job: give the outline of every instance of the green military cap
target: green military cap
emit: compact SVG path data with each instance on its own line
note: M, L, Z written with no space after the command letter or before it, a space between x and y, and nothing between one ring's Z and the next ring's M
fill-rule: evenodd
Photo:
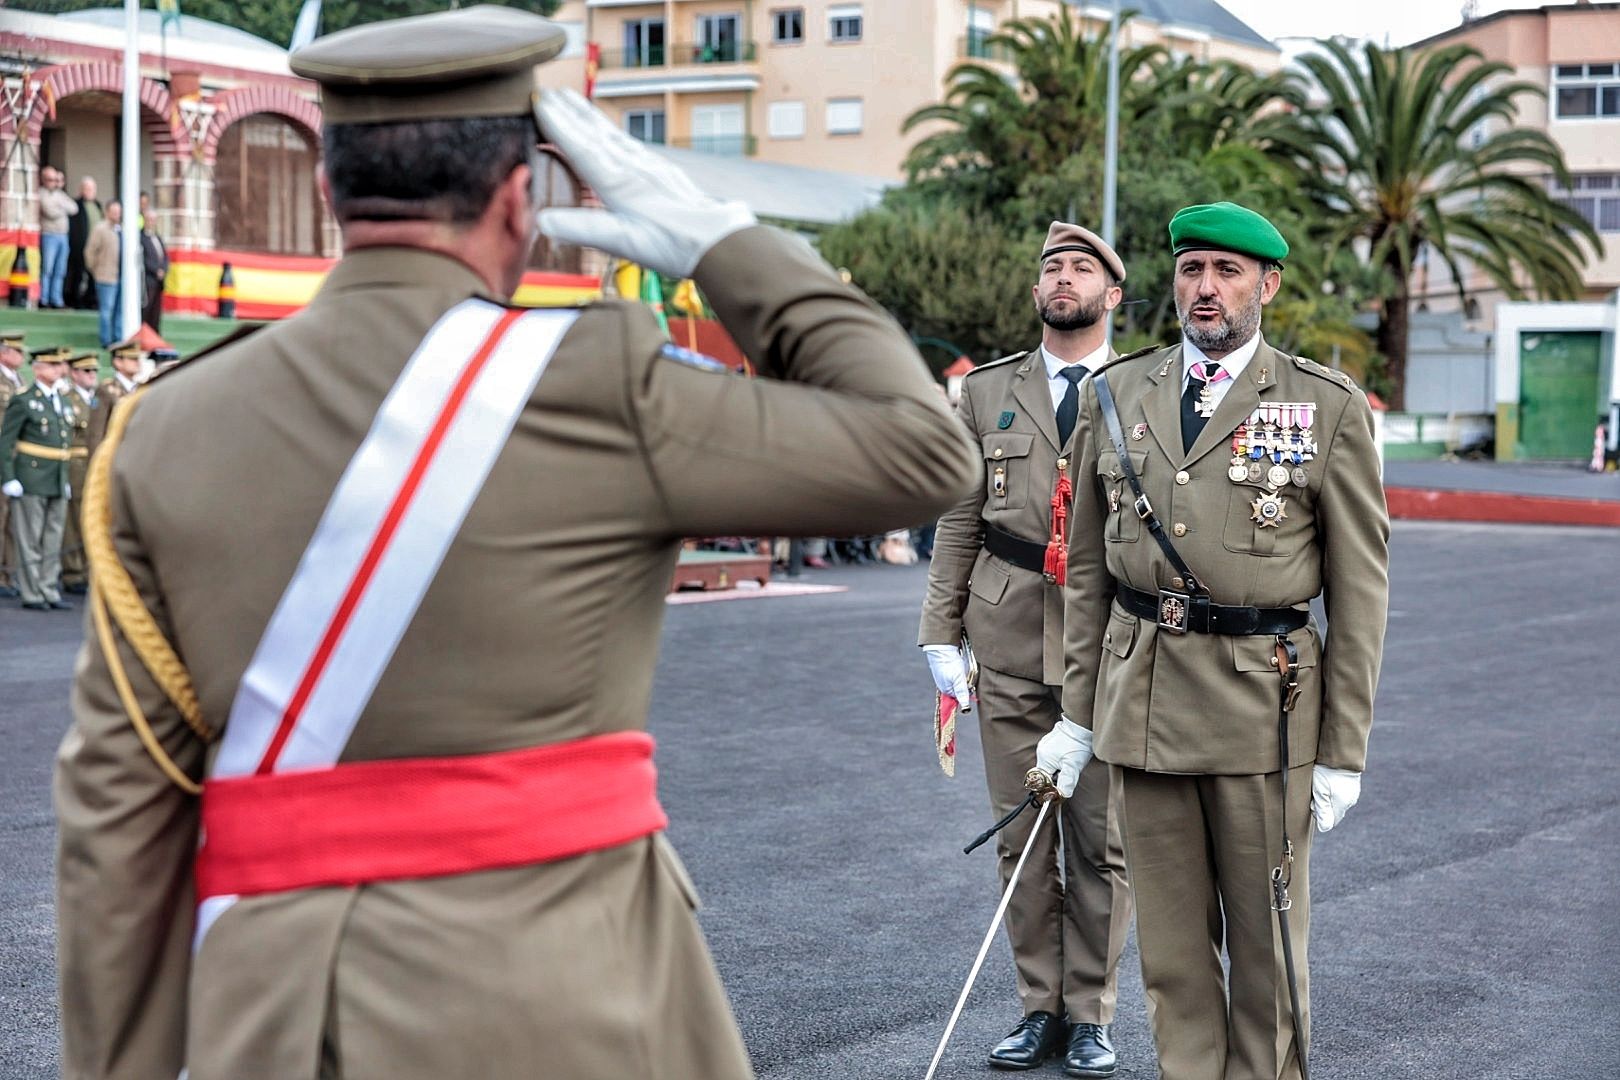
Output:
M84 352L72 356L68 361L71 368L77 370L84 370L99 371L100 365L98 358L94 352Z
M58 362L66 362L71 354L71 350L62 346L52 346L30 350L30 364Z
M0 347L8 347L21 351L25 341L25 332L19 331L6 330L0 332Z
M565 32L559 25L534 14L508 7L480 6L365 24L319 38L290 56L292 71L321 84L324 121L336 124L532 115L537 90L533 68L557 55L565 45Z
M1169 230L1173 254L1178 255L1186 251L1207 250L1230 251L1279 263L1290 253L1287 242L1273 224L1257 212L1231 202L1223 202L1191 206L1178 211L1170 221Z

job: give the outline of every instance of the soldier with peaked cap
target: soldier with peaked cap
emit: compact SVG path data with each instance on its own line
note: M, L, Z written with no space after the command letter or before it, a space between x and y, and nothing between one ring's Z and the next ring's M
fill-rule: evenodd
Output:
M4 414L5 409L12 397L25 390L20 370L26 359L24 351L25 335L22 331L0 330L0 417ZM11 499L0 495L0 598L16 598L20 594L15 584L18 565L9 523Z
M113 374L98 385L95 393L96 407L92 415L89 437L89 447L92 455L105 436L113 407L137 388L142 358L142 351L137 341L130 341L115 346L107 352Z
M73 413L57 390L71 351L57 346L32 350L29 360L36 378L32 386L10 398L0 425L0 490L11 504L10 523L18 559L18 587L24 608L32 610L70 609L72 605L62 599L58 586L63 533L70 498L69 469Z
M1075 423L1083 378L1113 355L1106 341L1106 321L1123 296L1124 263L1098 235L1077 225L1053 221L1040 253L1032 300L1043 326L1039 347L977 368L964 379L958 413L982 459L982 484L939 520L918 637L941 693L955 696L965 714L974 708L962 645L965 637L978 663L977 703L992 811L998 819L1023 801L1025 777L1037 742L1058 719L1063 668L1063 577ZM1063 804L1063 860L1055 827L1038 836L1006 916L1024 1018L989 1055L992 1067L1032 1068L1061 1052L1069 1075L1105 1078L1117 1068L1109 1026L1115 1011L1117 965L1132 913L1109 769L1099 761L1085 771L1074 798ZM1003 889L1010 880L1035 818L1026 813L998 835L999 871Z
M87 567L79 521L89 458L93 448L95 416L98 407L96 388L99 380L100 364L95 353L85 352L69 357L68 385L61 390L64 405L73 413L69 469L70 498L62 548L62 587L65 592L82 594L87 589Z
M1184 209L1170 223L1181 345L1120 358L1084 385L1075 448L1076 481L1068 576L1064 715L1036 752L1040 767L1067 776L1098 758L1119 769L1124 829L1144 984L1162 1077L1166 1080L1296 1080L1309 1039L1308 970L1310 824L1325 832L1341 819L1359 795L1386 624L1388 522L1367 398L1345 375L1270 347L1260 333L1262 308L1277 294L1288 244L1264 216L1229 202ZM1325 643L1309 609L1322 596L1332 634Z
M572 92L536 92L533 69L565 46L559 25L508 7L473 7L346 29L292 54L292 70L322 84L324 184L346 251L303 312L192 357L121 401L92 464L84 527L92 564L91 622L57 770L59 952L64 1074L76 1077L422 1077L737 1080L752 1071L694 915L694 890L664 836L646 720L664 600L683 536L871 533L916 521L960 499L974 463L908 337L799 242L708 196ZM645 306L617 301L539 312L508 306L535 242L544 189L539 139L558 146L605 208L544 211L538 225L561 243L589 243L675 278L692 277L765 378L749 380L669 344Z

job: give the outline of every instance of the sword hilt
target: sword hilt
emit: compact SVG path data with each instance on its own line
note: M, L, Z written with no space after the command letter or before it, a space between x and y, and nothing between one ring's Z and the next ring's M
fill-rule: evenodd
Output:
M1054 777L1038 767L1030 769L1024 778L1024 785L1038 801L1049 802L1062 799L1055 785Z

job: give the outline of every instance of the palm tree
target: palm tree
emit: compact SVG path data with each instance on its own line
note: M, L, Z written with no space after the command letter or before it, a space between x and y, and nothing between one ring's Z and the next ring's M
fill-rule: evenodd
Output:
M1558 300L1580 294L1587 251L1602 252L1598 233L1580 215L1551 197L1541 178L1549 172L1567 186L1568 172L1559 147L1542 132L1513 128L1519 95L1542 93L1539 87L1522 81L1492 82L1513 69L1463 44L1422 52L1366 45L1359 60L1343 42L1324 39L1320 51L1300 58L1324 101L1298 115L1301 141L1292 145L1309 193L1319 206L1316 240L1331 251L1348 245L1390 279L1375 337L1395 391L1392 409L1403 406L1412 269L1423 247L1445 264L1457 284L1460 302L1467 303L1466 262L1516 300L1529 289ZM1504 126L1478 141L1470 134L1493 121Z

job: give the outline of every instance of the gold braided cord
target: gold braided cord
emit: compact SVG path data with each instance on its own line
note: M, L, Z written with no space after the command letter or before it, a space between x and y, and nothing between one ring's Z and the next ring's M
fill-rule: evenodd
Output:
M202 788L178 766L160 744L144 715L129 680L114 640L104 598L93 577L89 589L90 604L98 638L116 691L141 742L149 755L168 779L184 792L193 795L199 795Z
M90 462L82 510L81 529L93 577L117 626L161 690L175 706L185 723L200 737L211 742L216 732L203 720L200 704L187 670L145 606L128 571L119 560L112 537L111 472L113 459L131 416L146 390L141 388L123 398L113 410L104 441Z

